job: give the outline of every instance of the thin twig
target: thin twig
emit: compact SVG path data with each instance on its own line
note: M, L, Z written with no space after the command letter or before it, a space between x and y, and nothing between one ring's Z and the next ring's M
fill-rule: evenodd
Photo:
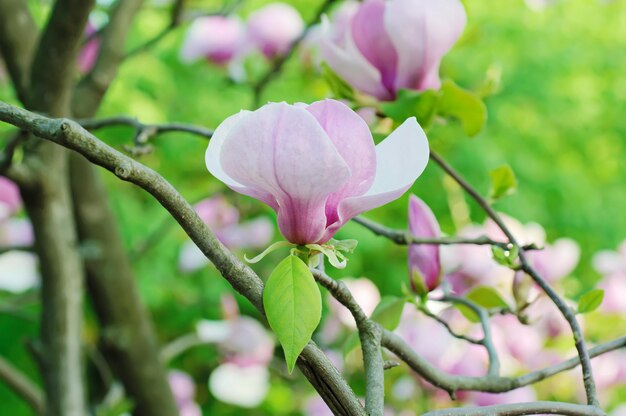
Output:
M381 350L382 328L379 324L369 319L358 304L344 283L333 279L318 269L311 269L314 278L331 293L334 298L349 310L355 320L360 338L366 377L366 395L365 408L368 415L382 415L384 411L384 379L385 363L383 359Z
M430 318L436 321L442 325L448 332L452 336L458 339L463 340L470 343L478 345L483 345L483 339L476 339L456 332L450 325L446 320L435 314L426 308L419 308L420 311Z
M556 402L545 401L535 402L487 406L478 408L468 407L430 411L421 416L515 416L532 415L551 414L567 416L607 416L600 408L595 406Z
M385 237L390 240L399 245L421 244L444 245L487 245L496 246L509 250L512 246L510 242L502 242L491 239L486 236L481 236L476 238L454 237L426 238L417 237L411 234L408 230L406 231L390 228L369 219L362 217L355 217L352 220L373 232L376 235ZM523 247L527 250L535 250L539 248L532 243Z
M499 227L513 245L519 247L519 258L521 263L521 267L541 288L549 297L561 312L571 328L576 348L580 358L585 389L587 400L587 404L595 406L599 405L589 354L587 350L581 328L576 318L575 314L571 309L552 287L544 280L530 264L526 256L524 248L520 246L515 237L500 217L485 198L484 198L448 164L438 155L431 150L430 158L438 165L464 189L478 204L485 212Z
M34 409L37 414L43 414L45 406L44 396L43 393L36 384L35 384L19 370L1 356L0 358L0 379L11 389L29 404Z

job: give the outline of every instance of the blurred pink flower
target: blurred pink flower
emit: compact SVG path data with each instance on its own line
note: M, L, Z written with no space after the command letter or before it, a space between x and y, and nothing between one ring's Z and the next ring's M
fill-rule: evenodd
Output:
M233 190L261 200L277 212L279 228L288 241L299 244L325 243L351 218L363 212L383 205L400 197L414 182L424 169L428 161L428 142L424 133L414 118L408 119L385 140L376 147L367 125L358 115L343 103L333 100L324 100L308 105L289 105L285 103L270 103L253 112L243 111L226 119L216 130L207 150L206 163L209 171Z
M209 390L218 400L245 408L252 408L256 407L263 402L269 390L270 385L268 368L260 365L255 366L241 367L232 363L225 363L214 369L209 378Z
M100 41L98 37L94 36L98 29L89 21L86 26L84 36L87 38L94 37L85 44L84 44L78 56L78 65L80 72L85 73L89 72L93 67L96 61L100 47Z
M21 208L22 202L18 186L10 180L4 177L0 176L0 221L9 217L16 213Z
M23 292L39 285L38 261L36 256L32 253L21 251L13 250L0 255L0 290L3 290L14 293L18 293Z
M180 416L202 416L202 412L195 400L195 392L196 388L195 383L191 376L184 372L177 370L171 370L168 374L168 379L175 401L176 401Z
M304 23L298 11L288 4L278 2L269 4L255 11L249 17L247 23L249 42L270 60L287 52L292 44L302 33L304 29Z
M626 294L626 274L614 274L604 277L603 279L598 285L599 288L604 290L604 298L602 303L600 306L601 310L608 313L626 314L626 300L623 295Z
M523 387L509 392L496 394L479 392L477 393L471 393L466 400L466 404L469 404L477 406L485 406L531 402L537 400L535 391L530 387Z
M180 52L181 61L188 63L204 58L216 64L221 65L227 64L239 56L244 52L245 42L245 28L242 22L238 18L222 16L206 16L196 18L190 26L188 30Z
M409 273L409 279L413 292L420 294L424 294L433 290L439 285L442 275L439 245L414 244L409 246L408 251ZM441 236L441 232L439 224L435 216L426 203L414 195L410 195L408 215L409 230L414 237L421 238L437 238Z
M268 244L271 240L274 230L272 223L269 219L262 217L243 223L239 223L239 212L236 207L230 205L221 195L200 201L194 208L200 217L212 230L220 241L230 249L260 248ZM209 260L192 241L188 241L183 244L179 257L179 267L181 271L188 273L209 265Z
M377 287L368 278L361 278L355 279L345 278L341 280L348 288L356 301L361 307L366 316L370 316L380 301L380 293ZM328 304L334 316L336 316L342 324L352 329L356 329L356 324L350 312L333 297L328 293ZM326 319L328 321L333 318L330 317Z
M594 255L592 262L595 269L601 274L606 275L622 274L626 275L626 239L620 245L616 251L606 250L600 251Z
M321 47L323 58L337 74L358 90L382 100L392 100L396 95L397 91L404 88L417 90L436 89L440 87L439 68L441 59L451 48L461 35L466 22L466 13L460 0L439 0L435 2L428 0L367 0L354 12L350 10L331 26L328 22L324 22L324 34Z

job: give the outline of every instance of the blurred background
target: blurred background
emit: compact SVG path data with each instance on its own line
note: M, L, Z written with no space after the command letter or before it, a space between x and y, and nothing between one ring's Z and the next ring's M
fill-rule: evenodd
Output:
M626 23L626 2L586 0L526 1L518 0L498 1L465 0L469 23L461 40L445 58L441 73L467 89L480 88L488 78L498 89L485 99L489 115L485 129L477 136L469 139L457 123L435 125L429 136L431 145L485 195L489 189L489 171L508 162L520 182L516 193L497 203L496 208L524 223L537 222L545 228L548 241L568 236L579 243L582 255L576 269L563 283L564 294L574 299L593 287L602 276L592 267L592 256L600 250L615 250L626 235ZM159 337L165 343L194 331L200 319L223 319L221 299L232 290L211 265L189 272L180 271L180 251L188 238L148 194L104 172L128 250L133 253L142 298L154 317ZM188 24L184 24L150 49L125 62L101 109L99 116L131 115L144 122L186 122L212 128L241 109L254 108L251 86L230 81L226 70L201 60L192 64L181 63L180 50ZM274 222L274 212L256 201L227 190L207 172L203 158L207 143L196 136L174 133L156 137L153 152L137 158L163 175L192 203L218 193L238 208L242 219L265 217ZM354 224L347 224L337 238L358 238L359 246L344 270L332 272L334 277L366 277L375 282L382 294L400 295L407 278L406 251ZM36 366L26 345L38 335L36 288L20 293L0 292L0 353L36 379ZM482 223L485 216L431 164L411 190L431 205L445 232L452 235L469 222ZM297 52L263 94L262 101L309 102L327 97L331 93L318 71ZM242 408L214 399L205 384L218 362L220 350L210 346L191 349L172 360L171 367L187 372L197 382L196 399L206 415L242 415ZM287 376L281 362L270 364L272 382L266 397L256 409L244 411L252 415L298 414L313 391L301 376ZM168 2L154 1L140 13L127 45L130 50L159 32L169 22ZM406 228L407 195L397 201L365 215L394 228ZM0 415L28 415L30 410L0 383ZM132 144L133 129L117 126L98 132L98 137L117 148ZM261 77L272 64L260 56L249 57L245 64L250 82ZM313 18L319 0L284 0L296 7L306 22ZM219 10L222 2L191 0L187 7L200 11ZM97 333L94 316L88 311L85 333L87 344L96 343ZM599 323L591 336L620 335L617 331L626 327ZM236 11L242 18L269 1L247 0ZM253 266L262 277L268 276L280 253ZM42 23L50 3L46 1L31 1L34 14ZM0 100L17 103L6 80L0 82ZM255 316L253 309L239 298L240 313ZM351 382L358 393L365 392L356 373ZM93 13L94 25L103 24L104 13ZM0 135L9 128L0 125ZM259 250L245 250L250 256Z

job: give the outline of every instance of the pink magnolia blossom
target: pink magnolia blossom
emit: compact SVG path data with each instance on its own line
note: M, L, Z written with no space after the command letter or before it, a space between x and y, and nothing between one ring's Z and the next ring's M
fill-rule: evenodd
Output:
M486 393L482 392L470 394L466 402L478 406L485 406L531 402L537 400L535 391L530 387L524 387L522 388L516 389L509 392L496 394L492 393Z
M198 60L200 58L205 58L214 63L219 65L223 65L228 63L241 54L245 45L245 28L242 22L238 19L233 17L219 16L203 16L195 19L188 29L180 54L181 60L188 63Z
M383 142L375 146L370 130L362 118L343 103L333 100L324 100L308 105L289 105L285 103L270 103L253 112L243 111L228 118L218 126L206 152L206 166L213 175L235 191L261 200L277 212L279 229L288 240L296 244L325 243L351 218L363 212L383 205L396 199L406 192L425 168L429 155L428 140L415 118L408 119Z
M438 245L414 244L409 246L408 252L409 260L409 278L412 289L417 293L421 294L434 290L439 284L441 280L442 274L440 258L440 250ZM440 236L441 232L439 224L432 211L425 202L420 199L415 195L411 195L409 203L409 210L408 214L409 222L409 229L412 235L418 238L436 238Z
M0 220L6 219L16 213L21 207L22 203L19 189L17 185L7 178L0 176Z
M606 250L602 250L595 254L592 261L595 269L601 274L606 275L622 274L626 275L626 239L620 245L616 251Z
M247 24L249 41L254 46L264 55L269 59L285 54L289 49L291 45L302 33L304 29L304 23L298 11L288 4L278 2L269 4L257 10L249 16Z
M349 19L348 31L344 21L330 23L325 22L321 49L323 58L337 74L358 90L382 100L392 100L399 89L413 89L417 90L436 89L440 87L439 68L441 60L459 38L466 24L466 13L460 0L366 0Z
M195 391L196 387L194 381L189 374L178 370L171 370L168 374L168 381L178 408L180 416L201 416L202 414L201 409L195 401Z
M100 41L98 37L93 37L94 35L97 31L97 28L90 22L88 22L85 31L85 37L87 38L92 37L82 48L79 54L78 59L78 64L79 70L83 73L90 71L93 67L96 61L99 52L100 46Z
M218 400L245 408L252 408L256 407L263 402L269 390L270 385L269 378L269 372L266 366L257 365L255 366L241 367L232 363L225 363L217 367L211 374L209 380L209 390Z
M218 196L205 199L196 204L194 208L200 217L212 230L223 244L232 249L256 248L263 247L269 243L274 233L274 228L270 220L262 217L245 222L239 224L239 212L237 208L229 204L223 196ZM192 272L209 264L209 260L192 241L188 241L182 246L179 258L179 268L184 272Z

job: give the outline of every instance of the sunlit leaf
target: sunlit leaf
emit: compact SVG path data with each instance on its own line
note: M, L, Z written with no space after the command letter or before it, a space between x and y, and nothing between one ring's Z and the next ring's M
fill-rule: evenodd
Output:
M509 165L504 165L495 169L490 172L491 182L491 186L489 194L489 198L491 201L495 201L505 196L512 194L517 188L517 180L513 171Z
M580 300L579 300L577 312L583 314L591 312L597 309L601 304L604 298L604 290L600 289L595 289L582 296Z
M487 120L487 110L485 104L478 95L470 91L463 89L450 80L446 80L442 83L441 92L441 97L438 104L439 114L452 117L458 119L461 123L466 134L470 136L474 136L482 130Z
M333 71L327 63L323 62L321 63L322 70L322 75L331 90L333 94L334 98L341 99L346 99L352 101L354 98L354 92L352 87L338 75Z
M322 308L320 291L307 265L298 256L288 255L272 272L266 284L263 294L263 302L268 322L278 338L284 351L289 372L292 372L299 355L310 340L313 333L320 321Z
M502 308L508 308L508 304L497 291L493 288L485 286L478 286L470 291L465 297L476 305L485 309ZM478 322L480 321L479 317L473 309L461 304L457 304L456 307L466 318L472 322Z

